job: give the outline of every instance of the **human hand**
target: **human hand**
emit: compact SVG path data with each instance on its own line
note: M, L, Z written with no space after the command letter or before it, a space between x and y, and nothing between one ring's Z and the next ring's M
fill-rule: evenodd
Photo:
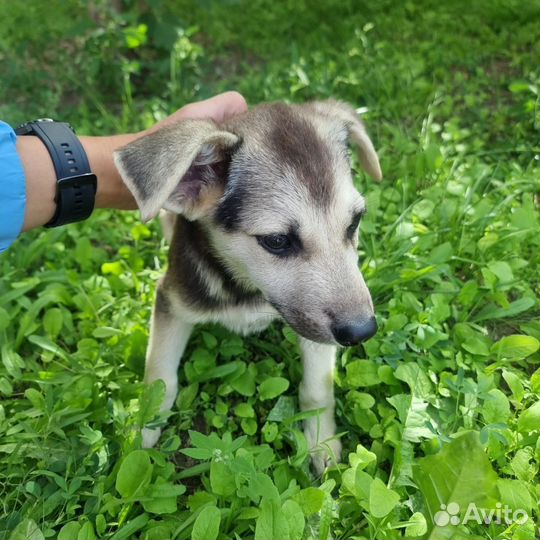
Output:
M221 122L227 118L247 111L247 105L245 100L242 95L234 91L230 91L218 95L206 100L186 105L152 127L140 133L143 134L149 134L167 125L186 119L210 118L217 122Z
M133 198L121 179L112 160L112 154L116 149L126 145L136 139L154 132L165 126L185 119L210 118L218 123L227 118L247 111L247 105L245 99L237 92L229 91L199 102L188 104L150 128L136 133L103 138L87 137L81 139L88 153L92 169L98 177L98 190L96 196L96 208L136 209L137 207ZM93 160L92 155L99 154L98 148L90 148L97 146L105 147L99 159Z

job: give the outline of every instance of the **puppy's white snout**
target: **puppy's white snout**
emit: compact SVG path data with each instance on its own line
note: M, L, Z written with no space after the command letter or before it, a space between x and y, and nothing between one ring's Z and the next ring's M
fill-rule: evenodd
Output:
M363 318L355 321L339 322L333 324L331 328L333 336L340 345L345 346L355 345L369 339L375 335L378 328L375 317L372 316L367 319Z

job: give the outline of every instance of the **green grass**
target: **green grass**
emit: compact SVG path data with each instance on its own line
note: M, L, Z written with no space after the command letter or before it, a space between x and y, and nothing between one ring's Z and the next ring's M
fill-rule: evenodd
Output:
M235 87L252 103L280 99L299 102L333 96L367 109L364 117L381 158L385 181L377 186L358 172L354 180L367 197L369 211L362 225L361 262L375 302L380 332L362 347L345 350L337 362L336 383L338 427L344 446L343 464L317 479L312 475L296 399L301 370L293 332L278 323L263 334L242 339L216 326L199 328L191 341L179 374L182 390L171 416L157 415L162 386L144 387L141 382L154 287L166 263L166 249L157 224L141 225L135 213L99 211L86 223L24 235L0 260L0 538L121 539L338 538L531 539L537 536L540 411L539 330L538 109L539 57L538 6L528 1L306 2L233 1L123 2L121 12L100 1L89 11L83 2L0 2L0 117L13 124L41 115L69 120L81 133L106 134L145 127L187 102ZM449 501L460 504L462 522L470 502L484 509L523 509L532 518L527 522L434 526L434 514ZM159 448L141 452L139 428L149 422L165 426Z

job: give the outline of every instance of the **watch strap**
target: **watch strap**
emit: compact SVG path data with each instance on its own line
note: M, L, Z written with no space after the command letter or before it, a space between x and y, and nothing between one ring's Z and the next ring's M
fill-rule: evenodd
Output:
M51 157L57 177L56 208L54 216L45 226L53 227L86 219L91 215L94 207L97 182L96 176L91 173L87 157L81 143L68 123L51 121L47 119L27 123L17 128L16 133L20 135L33 135L38 137L45 145Z

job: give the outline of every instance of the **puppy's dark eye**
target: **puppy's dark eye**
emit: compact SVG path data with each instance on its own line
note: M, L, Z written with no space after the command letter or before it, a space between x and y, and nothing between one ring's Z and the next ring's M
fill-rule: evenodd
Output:
M359 212L354 215L351 223L347 229L346 234L348 240L352 240L357 229L361 218L362 216L365 212L365 210L364 210L360 212Z
M291 239L289 235L283 234L271 234L269 235L261 236L257 236L257 240L261 246L271 253L281 255L285 254L292 249L292 243Z

